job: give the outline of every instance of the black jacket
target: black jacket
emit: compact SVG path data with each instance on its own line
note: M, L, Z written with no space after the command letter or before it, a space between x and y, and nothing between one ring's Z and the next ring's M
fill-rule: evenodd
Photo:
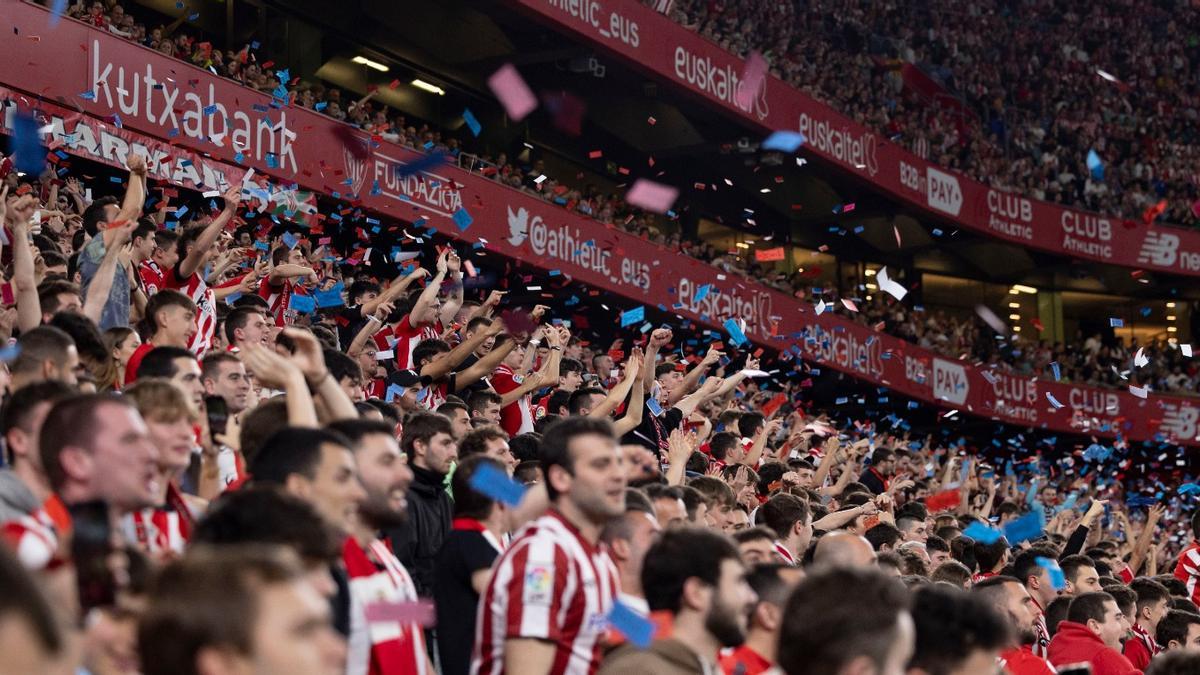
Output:
M452 502L444 486L445 476L419 467L410 465L415 477L407 493L407 523L387 532L394 553L410 574L420 597L433 597L436 557L451 526L452 520Z

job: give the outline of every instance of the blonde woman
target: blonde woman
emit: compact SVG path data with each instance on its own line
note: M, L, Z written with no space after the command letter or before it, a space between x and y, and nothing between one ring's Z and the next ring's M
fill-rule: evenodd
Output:
M123 393L132 401L145 421L152 440L158 451L158 483L160 490L158 505L123 517L123 523L128 540L136 542L143 551L157 559L170 558L182 553L191 533L195 521L207 507L207 501L182 492L178 483L188 468L196 445L196 426L201 419L188 394L170 380L159 378L146 378L138 380Z
M111 327L105 331L104 336L106 346L114 367L106 372L114 373L115 380L111 382L97 382L101 390L117 390L126 379L125 372L131 356L141 344L141 339L137 332L130 327Z

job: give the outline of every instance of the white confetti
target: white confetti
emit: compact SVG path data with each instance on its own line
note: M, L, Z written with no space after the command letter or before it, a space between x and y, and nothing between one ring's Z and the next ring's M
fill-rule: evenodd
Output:
M887 269L885 266L877 273L876 278L879 288L891 295L898 301L902 301L908 291L904 286L893 280L887 275Z

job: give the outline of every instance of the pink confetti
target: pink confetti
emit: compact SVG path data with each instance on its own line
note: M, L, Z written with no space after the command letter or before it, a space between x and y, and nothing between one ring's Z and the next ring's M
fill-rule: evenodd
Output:
M667 213L678 197L678 189L652 181L644 179L638 179L626 195L627 203L647 210L659 213Z
M745 109L750 107L760 88L765 84L765 80L768 70L768 64L761 54L756 51L751 53L746 63L742 76L742 85L736 93L735 101L738 107Z
M858 309L853 301L843 298L841 302L849 311L854 312L858 312Z
M398 602L381 602L369 604L364 607L366 619L371 623L394 622L403 624L416 623L422 626L432 626L435 622L435 612L433 604L427 600Z
M901 236L899 232L897 227L893 224L893 229L898 248L902 248Z
M521 121L538 106L536 97L522 78L513 64L506 64L489 77L488 82L489 87L505 108L508 115L515 121Z

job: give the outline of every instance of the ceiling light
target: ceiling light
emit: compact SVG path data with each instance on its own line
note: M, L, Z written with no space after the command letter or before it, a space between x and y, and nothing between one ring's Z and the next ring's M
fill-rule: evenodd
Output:
M1173 326L1168 326L1167 331L1172 333L1177 332L1177 327Z
M415 87L441 96L445 96L445 90L437 86L424 81L420 79L415 79L410 83Z
M389 70L388 66L360 55L353 58L352 62L372 68L381 72L388 72Z
M1011 327L1014 332L1019 332L1021 331L1021 327L1019 326L1013 326Z
M1017 291L1030 294L1035 294L1038 292L1037 289L1029 286L1018 284L1014 284L1012 288Z
M1013 309L1020 309L1021 305L1017 302L1010 302L1012 303L1008 303L1008 306Z
M872 290L877 290L877 286L875 284L869 283L865 285L866 288Z
M1010 289L1009 294L1014 295L1019 295L1019 291L1017 289L1013 288L1014 289Z
M873 276L876 274L876 270L872 269L867 269L865 272L865 276Z
M1167 318L1168 321L1174 321L1176 320L1176 316L1172 315L1167 316Z
M1019 314L1010 314L1008 318L1015 321L1019 321L1021 317L1020 316Z
M1167 308L1174 308L1176 307L1176 303L1172 301L1173 302L1167 302L1166 305Z

